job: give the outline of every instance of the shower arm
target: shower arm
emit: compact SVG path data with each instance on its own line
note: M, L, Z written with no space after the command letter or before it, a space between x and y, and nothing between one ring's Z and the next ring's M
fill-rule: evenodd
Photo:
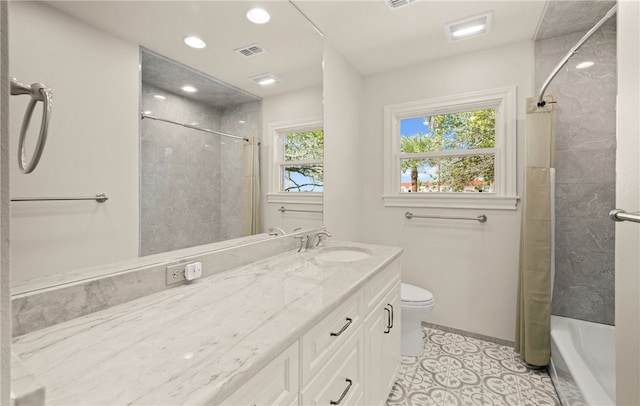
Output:
M547 104L544 100L544 94L547 88L558 73L584 43L610 18L617 12L617 5L614 5L605 15L605 16L596 23L578 42L575 46L570 49L570 50L554 69L542 86L539 93L538 98L537 106L541 108Z

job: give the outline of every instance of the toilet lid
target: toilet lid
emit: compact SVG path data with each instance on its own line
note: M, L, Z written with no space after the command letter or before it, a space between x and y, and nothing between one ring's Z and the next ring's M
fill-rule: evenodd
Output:
M434 298L432 293L426 290L416 286L409 284L401 283L401 302L408 302L414 304L422 303L423 304L429 304L433 302Z

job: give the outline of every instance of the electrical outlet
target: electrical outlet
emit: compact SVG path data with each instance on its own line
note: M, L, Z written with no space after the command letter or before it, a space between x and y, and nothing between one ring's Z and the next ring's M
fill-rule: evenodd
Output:
M177 263L179 264L168 265L166 268L166 285L169 285L182 282L186 280L185 275L185 271L186 263Z
M202 273L202 264L199 262L195 262L187 265L186 266L184 272L185 279L188 281L192 281L193 280L201 277Z

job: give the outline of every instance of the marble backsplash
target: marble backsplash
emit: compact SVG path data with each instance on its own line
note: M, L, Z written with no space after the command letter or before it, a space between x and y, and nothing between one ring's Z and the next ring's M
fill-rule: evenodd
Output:
M279 254L298 247L299 243L294 236L309 234L315 230L305 230L299 232L276 237L263 234L229 242L223 242L146 257L127 263L113 266L109 273L101 269L102 276L89 277L74 281L64 280L70 276L58 276L58 283L50 277L45 281L34 281L20 285L18 293L12 294L13 336L15 337L129 301L181 285L181 283L166 286L166 269L168 265L198 261L202 263L202 278Z
M616 110L617 79L616 74L616 22L614 18L600 28L583 46L559 73L546 92L557 100L557 112L555 157L556 179L556 262L556 268L552 307L552 314L613 325L615 312L614 259L614 224L607 215L615 206ZM586 29L575 33L539 40L535 43L536 85L538 89L555 66L585 33ZM593 61L595 65L586 69L576 69L576 65L584 61Z

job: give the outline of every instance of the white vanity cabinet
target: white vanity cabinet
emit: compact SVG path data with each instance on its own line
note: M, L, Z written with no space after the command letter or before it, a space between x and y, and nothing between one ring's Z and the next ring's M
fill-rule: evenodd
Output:
M301 339L301 380L304 388L329 362L340 350L354 334L354 333L362 324L364 313L364 296L361 288L357 293L353 295L340 305L327 316L305 333Z
M222 405L294 405L384 405L393 385L400 363L400 261L395 261L379 272L360 289L302 335L298 341L224 401ZM299 357L294 353L299 347Z
M365 385L367 389L365 393L365 405L384 405L387 398L393 386L399 367L401 359L401 348L400 285L399 264L395 262L370 282L365 289L369 288L370 310L364 322L365 332L366 365L365 380Z
M236 391L223 402L224 405L252 405L257 406L276 405L291 406L298 405L299 401L299 343L297 341L245 383L241 388Z
M345 344L338 349L334 356L303 390L300 397L301 405L364 405L364 367L365 360L362 322L358 327L352 333Z
M353 405L362 404L364 383L364 340L362 327L364 315L364 294L362 288L307 332L301 339L301 378L303 385L300 399L302 405Z

